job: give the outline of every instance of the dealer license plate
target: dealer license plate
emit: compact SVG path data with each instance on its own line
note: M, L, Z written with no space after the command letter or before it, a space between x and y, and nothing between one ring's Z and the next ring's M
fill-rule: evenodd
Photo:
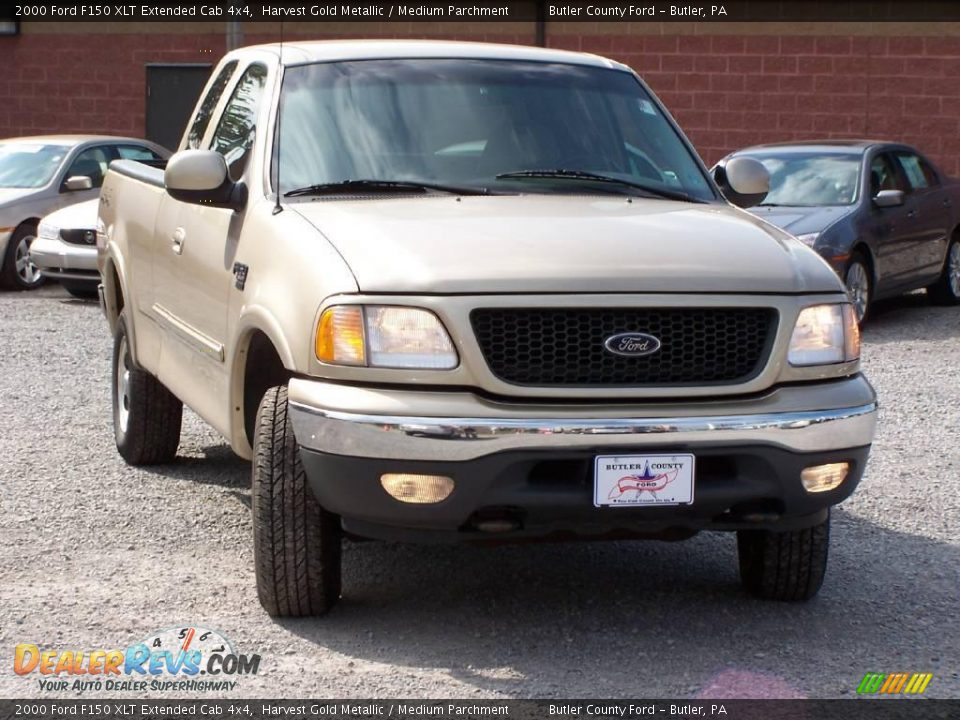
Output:
M692 504L694 497L694 479L695 457L689 454L669 455L597 456L595 462L594 505L598 507L611 506L617 507Z

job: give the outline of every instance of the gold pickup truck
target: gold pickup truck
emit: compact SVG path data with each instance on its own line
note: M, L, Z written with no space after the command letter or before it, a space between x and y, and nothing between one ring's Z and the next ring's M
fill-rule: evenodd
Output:
M533 48L461 43L357 41L255 46L226 54L212 75L178 150L163 170L127 160L113 163L102 189L97 234L102 303L114 336L113 410L117 448L130 464L165 463L176 457L184 402L222 434L240 456L252 459L252 505L258 594L268 613L281 616L321 615L340 599L341 542L345 536L418 541L498 541L648 538L683 539L703 530L736 531L743 584L758 597L805 600L818 591L826 568L830 508L851 494L862 476L876 425L876 395L860 371L857 321L839 279L820 257L791 236L739 209L763 199L770 177L752 158L733 159L710 174L660 101L631 69L601 57Z

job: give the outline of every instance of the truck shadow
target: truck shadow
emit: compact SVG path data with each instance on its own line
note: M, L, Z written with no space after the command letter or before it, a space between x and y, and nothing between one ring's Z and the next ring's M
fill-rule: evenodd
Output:
M937 696L956 695L960 688L951 659L957 656L956 619L960 606L957 596L960 549L957 545L886 529L842 510L835 510L829 574L819 597L804 605L753 600L739 588L733 536L705 534L684 543L639 543L429 548L377 543L352 544L345 547L343 601L327 618L278 622L290 633L345 656L400 667L397 671L415 678L419 669L440 669L469 688L511 696L598 697L704 696L779 697L852 695L864 671L932 671L940 680ZM849 673L825 672L822 658L832 667L849 665Z

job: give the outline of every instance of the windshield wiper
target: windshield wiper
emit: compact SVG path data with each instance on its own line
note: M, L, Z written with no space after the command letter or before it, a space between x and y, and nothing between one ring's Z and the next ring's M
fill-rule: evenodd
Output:
M588 171L560 169L551 170L545 169L535 169L501 173L496 175L496 179L518 179L531 178L584 180L589 181L619 185L625 187L637 189L652 195L669 199L700 203L707 202L680 191L657 188L646 184Z
M310 185L285 192L284 197L314 196L399 191L403 192L424 193L433 191L459 195L482 195L491 194L487 188L472 188L416 181L365 179L352 179L342 181Z

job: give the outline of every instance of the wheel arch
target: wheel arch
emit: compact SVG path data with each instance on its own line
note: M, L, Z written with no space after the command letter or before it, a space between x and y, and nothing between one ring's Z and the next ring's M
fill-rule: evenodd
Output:
M280 335L270 322L261 317L254 321L252 317L237 336L231 374L231 439L234 450L243 457L252 457L253 434L257 409L263 396L270 387L286 384L294 373L294 366L288 346L279 339Z

